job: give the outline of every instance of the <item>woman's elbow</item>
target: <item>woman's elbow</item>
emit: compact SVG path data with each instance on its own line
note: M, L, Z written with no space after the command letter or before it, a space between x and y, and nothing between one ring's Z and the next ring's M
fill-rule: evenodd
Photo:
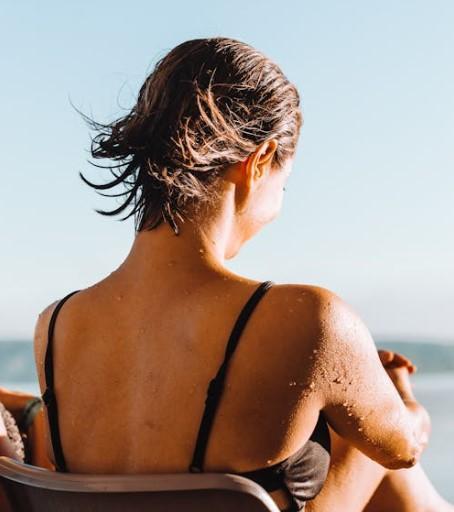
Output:
M388 469L394 470L414 467L419 461L425 446L423 443L414 442L409 440L405 440L406 444L405 448L388 455L387 460L381 464Z
M416 465L419 461L419 456L413 455L408 457L398 456L394 458L387 461L382 465L388 469L395 470L401 469L410 468Z
M423 452L427 446L431 429L431 424L430 417L425 409L419 404L415 402L411 404L407 404L407 409L413 417L409 422L411 426L407 428L403 427L396 435L394 439L392 454L389 458L390 459L385 466L389 469L397 469L410 468L416 465L419 461Z

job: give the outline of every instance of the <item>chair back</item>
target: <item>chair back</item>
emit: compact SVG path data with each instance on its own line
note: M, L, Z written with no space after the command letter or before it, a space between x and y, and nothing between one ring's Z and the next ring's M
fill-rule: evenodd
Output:
M60 473L18 462L6 457L0 457L0 488L8 505L1 506L2 495L0 498L0 510L7 510L6 506L10 507L10 512L106 512L187 512L280 512L275 503L264 489L255 482L239 475L224 473L187 473L167 474L111 475Z

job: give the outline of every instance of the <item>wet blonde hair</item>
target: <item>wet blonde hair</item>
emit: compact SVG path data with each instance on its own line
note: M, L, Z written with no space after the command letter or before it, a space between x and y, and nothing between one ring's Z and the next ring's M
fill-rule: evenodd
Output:
M119 163L93 166L108 168L115 178L106 184L93 184L79 173L83 181L97 190L104 190L122 184L127 190L118 194L99 194L112 197L127 196L122 205L111 212L94 210L103 215L117 215L131 205L132 210L122 221L135 214L135 231L150 230L166 220L177 235L179 231L176 217L184 222L187 205L199 206L216 197L216 185L223 170L228 166L244 159L266 140L276 138L279 143L273 157L273 167L279 167L294 154L301 126L303 121L298 91L274 62L248 44L231 38L215 37L189 40L178 45L157 62L154 69L142 85L136 104L127 115L109 124L98 123L82 114L91 127L98 132L91 142L91 154L93 158L110 159Z

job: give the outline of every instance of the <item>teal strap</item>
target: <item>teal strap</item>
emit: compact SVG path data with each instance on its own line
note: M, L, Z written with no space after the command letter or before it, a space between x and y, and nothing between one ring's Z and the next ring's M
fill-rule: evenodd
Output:
M36 415L43 407L43 403L42 399L38 397L34 397L28 401L24 408L22 415L18 422L18 427L22 432L26 432L32 423Z

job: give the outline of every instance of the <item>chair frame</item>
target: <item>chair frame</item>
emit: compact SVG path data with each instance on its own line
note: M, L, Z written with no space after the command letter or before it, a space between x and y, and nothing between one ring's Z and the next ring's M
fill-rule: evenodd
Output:
M216 490L231 491L249 495L263 504L269 512L280 512L280 510L265 489L255 482L247 478L238 475L226 473L178 473L122 475L116 474L95 474L61 473L52 471L16 461L7 457L0 456L0 483L4 479L24 485L48 490L57 491L92 493L108 493L163 492Z

